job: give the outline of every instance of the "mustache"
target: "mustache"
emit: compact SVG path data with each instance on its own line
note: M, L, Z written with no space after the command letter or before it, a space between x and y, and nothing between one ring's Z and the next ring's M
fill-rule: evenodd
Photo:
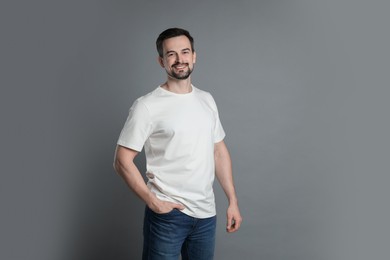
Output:
M179 66L186 65L184 66L189 66L189 64L187 63L176 63L171 66L173 67Z

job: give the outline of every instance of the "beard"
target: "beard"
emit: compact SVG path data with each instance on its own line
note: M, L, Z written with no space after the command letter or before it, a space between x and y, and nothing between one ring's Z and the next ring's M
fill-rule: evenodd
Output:
M191 74L193 70L193 67L192 69L190 68L188 63L184 64L174 64L172 67L174 68L175 66L182 65L186 65L187 69L180 72L175 72L173 68L171 71L166 71L169 76L175 79L182 80L187 79Z

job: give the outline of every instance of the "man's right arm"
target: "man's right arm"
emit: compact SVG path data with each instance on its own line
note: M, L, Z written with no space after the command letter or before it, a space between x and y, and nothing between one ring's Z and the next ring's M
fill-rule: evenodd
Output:
M183 205L175 203L159 200L149 189L145 183L140 172L137 167L134 163L134 158L137 156L138 152L134 150L118 145L116 149L114 163L114 168L119 175L123 178L126 183L135 194L146 203L149 208L153 211L157 213L166 213L172 210L173 208L184 209Z

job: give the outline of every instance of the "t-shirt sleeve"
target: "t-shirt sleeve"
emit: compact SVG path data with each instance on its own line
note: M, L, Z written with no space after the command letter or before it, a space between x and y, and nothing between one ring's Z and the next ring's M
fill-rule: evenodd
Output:
M223 140L225 136L226 135L221 123L217 112L215 128L214 133L214 143L217 143Z
M150 119L150 115L148 110L144 104L137 99L129 110L129 114L126 121L124 126L120 134L117 144L125 147L130 148L139 152L141 152L145 142L151 133L152 124Z
M215 119L214 138L214 143L217 143L221 141L225 138L226 135L220 120L219 115L218 109L216 104L212 96L210 95L212 105L213 111L214 109Z

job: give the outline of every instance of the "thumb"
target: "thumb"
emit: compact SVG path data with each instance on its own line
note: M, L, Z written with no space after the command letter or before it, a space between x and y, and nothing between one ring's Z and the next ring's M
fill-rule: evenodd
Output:
M227 219L227 229L230 229L232 225L232 217L228 216Z
M177 203L172 203L174 209L175 208L181 210L185 209L184 205Z

